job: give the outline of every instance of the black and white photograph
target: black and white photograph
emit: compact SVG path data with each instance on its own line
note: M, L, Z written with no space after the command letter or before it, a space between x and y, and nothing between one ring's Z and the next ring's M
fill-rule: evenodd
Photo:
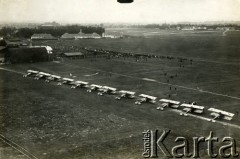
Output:
M195 159L227 158L240 159L240 153L240 0L0 0L0 159L137 159L152 158L167 159L172 158Z

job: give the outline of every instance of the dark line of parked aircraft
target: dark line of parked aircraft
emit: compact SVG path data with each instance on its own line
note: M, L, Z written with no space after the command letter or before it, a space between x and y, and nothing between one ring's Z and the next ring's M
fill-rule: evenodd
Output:
M136 105L140 105L143 103L147 103L156 104L158 105L157 110L163 110L166 108L177 109L182 108L181 111L180 115L187 116L188 116L188 113L200 115L204 113L204 111L205 107L203 106L196 105L196 102L189 104L183 102L171 100L169 99L160 99L158 102L156 97L144 94L139 94L141 95L136 96L136 92L129 91L123 90L117 91L117 88L115 88L107 86L103 86L95 84L89 84L89 82L79 81L75 81L74 79L66 78L62 78L61 76L53 75L48 73L31 70L27 70L27 75L26 73L23 77L33 76L36 80L43 79L47 82L54 81L58 82L57 85L63 85L61 84L71 85L72 90L73 89L80 88L87 88L87 92L97 91L99 96L100 94L101 96L105 94L116 95L115 100L119 100L123 98L136 99L135 103ZM213 108L209 108L208 111L212 113L209 114L213 117L210 121L215 122L216 119L232 120L234 116L234 114L232 113L217 109Z

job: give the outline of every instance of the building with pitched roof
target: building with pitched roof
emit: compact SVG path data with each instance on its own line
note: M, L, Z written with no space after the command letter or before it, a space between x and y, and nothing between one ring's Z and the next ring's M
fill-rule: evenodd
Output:
M45 34L33 34L31 37L32 40L57 40L57 38L52 36L51 34L47 34L43 33Z
M100 39L101 37L99 34L95 33L90 34L86 34L81 31L77 34L72 34L66 33L61 36L61 39Z

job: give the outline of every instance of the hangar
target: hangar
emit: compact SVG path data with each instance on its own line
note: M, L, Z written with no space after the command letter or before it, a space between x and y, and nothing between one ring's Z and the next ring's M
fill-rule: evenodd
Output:
M7 48L4 46L0 46L0 63L4 63L5 61L5 55Z
M4 56L6 64L7 63L13 63L11 64L18 63L26 63L39 62L48 61L49 59L49 55L47 49L44 47L38 47L34 48L28 47L21 47L17 48L8 48Z
M59 39L55 37L50 34L34 34L31 36L31 40L57 40Z
M63 53L63 56L71 59L75 59L84 58L84 54L81 52L72 52L68 53Z

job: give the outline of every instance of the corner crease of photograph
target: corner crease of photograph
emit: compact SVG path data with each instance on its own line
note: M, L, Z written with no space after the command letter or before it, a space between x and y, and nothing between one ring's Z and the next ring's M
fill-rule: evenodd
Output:
M195 22L218 21L240 21L240 0L134 0L134 2L129 4L120 4L116 0L43 0L0 0L0 23L19 22L37 22L56 21L60 23L160 23L183 22Z

